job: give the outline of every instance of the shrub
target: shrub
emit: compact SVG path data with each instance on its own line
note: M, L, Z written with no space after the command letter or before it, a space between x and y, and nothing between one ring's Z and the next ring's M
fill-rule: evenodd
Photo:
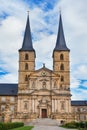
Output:
M0 130L7 130L19 127L24 126L24 123L20 122L16 122L12 123L0 123Z
M0 123L0 130L7 130L6 125L5 127L4 123Z
M68 128L77 128L76 123L74 122L69 122L71 123L66 123L64 126Z
M78 127L82 128L85 128L87 126L87 122L69 122L71 123L67 123L63 125L62 126L66 128L80 128Z
M7 129L11 129L19 127L24 126L24 123L20 122L14 122L12 123L6 123L4 124Z

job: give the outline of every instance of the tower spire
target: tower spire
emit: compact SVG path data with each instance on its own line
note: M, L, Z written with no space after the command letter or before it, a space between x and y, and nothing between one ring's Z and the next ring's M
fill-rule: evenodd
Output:
M62 22L61 11L60 12L59 25L58 33L57 38L56 45L54 49L54 51L71 51L67 48L66 44L64 34Z
M29 11L27 11L28 13L27 17L27 21L25 30L23 42L22 47L19 51L35 51L32 44L31 32L29 18Z

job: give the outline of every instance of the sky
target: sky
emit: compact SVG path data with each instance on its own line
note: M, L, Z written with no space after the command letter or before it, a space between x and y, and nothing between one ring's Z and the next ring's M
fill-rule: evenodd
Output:
M42 66L44 62L46 67L52 69L53 63L52 55L54 47L55 47L58 30L59 20L60 8L62 17L64 32L67 46L70 50L70 85L72 97L72 100L87 100L87 0L34 0L0 0L0 83L18 83L18 70L19 65L18 63L19 59L19 55L18 51L21 47L23 42L23 38L26 24L27 16L27 11L29 10L30 25L31 27L32 39L34 48L36 51L36 69L38 69L42 67Z

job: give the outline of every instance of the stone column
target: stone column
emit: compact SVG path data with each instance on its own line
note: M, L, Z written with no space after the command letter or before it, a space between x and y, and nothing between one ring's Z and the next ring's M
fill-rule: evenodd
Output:
M32 97L30 100L30 113L32 110Z
M30 114L30 98L28 101L28 110Z
M36 112L36 99L34 99L34 112Z
M54 112L54 99L52 99L52 112Z
M34 99L32 99L32 107L34 113Z
M54 100L54 113L55 111L55 98Z
M58 111L58 99L56 100L57 106L57 113Z
M55 113L57 109L57 100L55 98Z

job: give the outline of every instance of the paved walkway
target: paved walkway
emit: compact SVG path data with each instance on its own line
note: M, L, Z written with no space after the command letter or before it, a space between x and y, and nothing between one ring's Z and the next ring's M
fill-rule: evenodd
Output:
M74 129L67 129L60 127L59 126L59 125L58 121L47 118L45 119L37 119L31 122L26 124L27 125L32 125L35 127L31 130L76 130Z

